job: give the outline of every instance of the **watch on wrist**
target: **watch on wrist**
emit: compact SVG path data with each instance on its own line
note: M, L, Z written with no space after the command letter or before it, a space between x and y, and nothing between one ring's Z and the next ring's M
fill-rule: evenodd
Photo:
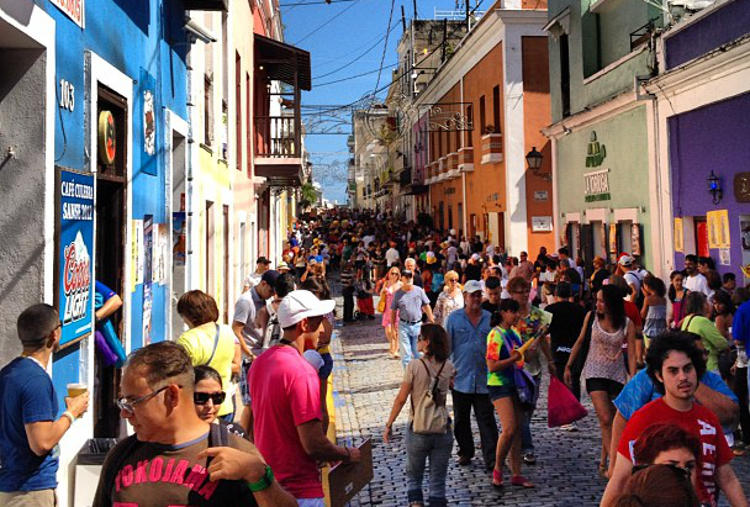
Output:
M259 492L264 490L270 487L274 480L274 476L272 470L270 466L266 465L264 474L258 481L254 482L248 482L247 484L249 489L253 492Z

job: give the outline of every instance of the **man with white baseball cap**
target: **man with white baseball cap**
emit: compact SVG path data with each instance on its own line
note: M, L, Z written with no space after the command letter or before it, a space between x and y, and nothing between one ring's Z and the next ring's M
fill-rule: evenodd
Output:
M634 268L635 259L627 253L621 255L618 261L618 265L623 272L623 277L629 286L630 294L625 298L629 301L635 302L641 289L641 280Z
M314 348L322 331L325 315L332 311L335 305L333 300L320 301L311 291L295 289L284 297L276 313L284 334L278 345L270 348L254 361L249 373L250 392L252 403L254 441L263 456L267 458L279 483L297 499L299 505L309 507L324 507L324 496L317 463L321 461L357 462L360 458L358 448L337 447L327 439L322 426L322 412L318 374L302 355L306 348Z
M482 309L482 284L476 280L467 280L463 289L465 308L451 312L446 322L446 329L451 345L451 359L457 371L452 392L455 418L454 433L458 446L458 464L464 466L469 464L474 455L475 447L471 429L470 419L472 406L479 430L484 464L489 471L495 466L495 453L498 437L497 425L487 386L487 367L486 362L487 336L491 329L491 312Z

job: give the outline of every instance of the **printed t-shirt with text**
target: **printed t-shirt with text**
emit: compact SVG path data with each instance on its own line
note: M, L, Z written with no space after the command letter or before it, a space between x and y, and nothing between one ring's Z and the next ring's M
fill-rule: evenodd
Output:
M118 459L118 451L126 445L127 439L121 442L110 451L104 464L93 505L95 507L186 506L258 505L245 481L211 481L206 468L207 458L198 459L197 455L208 447L208 433L197 439L180 445L167 445L148 442L137 442L127 457ZM228 446L250 453L255 447L249 442L230 432ZM119 469L105 474L106 469L119 464ZM114 484L104 484L107 476L114 477Z
M715 414L700 404L694 403L693 408L686 412L681 412L670 407L664 402L663 397L649 403L635 413L628 422L620 440L617 452L628 459L636 465L633 451L635 442L645 429L656 423L676 424L700 440L702 455L697 458L698 463L696 491L701 502L716 506L716 487L715 475L718 468L730 462L733 455L726 441L723 431Z
M316 371L294 347L278 345L267 350L254 361L249 372L249 380L254 422L254 435L256 445L271 467L278 482L296 498L323 498L321 478L316 461L305 452L297 432L297 427L314 419L322 420L320 393L320 381Z

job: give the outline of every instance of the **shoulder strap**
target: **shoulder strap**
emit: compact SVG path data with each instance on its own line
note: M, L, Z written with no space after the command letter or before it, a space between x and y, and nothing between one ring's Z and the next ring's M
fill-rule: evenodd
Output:
M432 374L423 357L419 359L423 365L428 374L429 378L432 379Z
M219 339L220 333L220 327L218 323L216 323L216 328L213 347L211 354L208 360L205 364L206 366L210 365L210 364L214 357L217 347Z
M218 424L211 424L209 433L208 442L208 447L223 447L228 445L229 441L229 431L226 425L220 420Z

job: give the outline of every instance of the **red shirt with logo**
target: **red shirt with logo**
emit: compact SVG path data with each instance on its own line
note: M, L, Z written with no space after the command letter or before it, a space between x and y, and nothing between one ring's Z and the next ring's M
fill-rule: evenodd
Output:
M675 424L698 438L701 444L702 455L697 457L698 465L696 490L701 502L716 506L716 487L715 475L718 468L730 462L733 456L732 452L727 443L723 431L716 415L704 406L694 402L692 409L686 412L682 412L669 407L662 397L642 407L631 417L626 426L621 437L617 452L635 464L634 451L634 444L643 431L653 424L660 423Z

